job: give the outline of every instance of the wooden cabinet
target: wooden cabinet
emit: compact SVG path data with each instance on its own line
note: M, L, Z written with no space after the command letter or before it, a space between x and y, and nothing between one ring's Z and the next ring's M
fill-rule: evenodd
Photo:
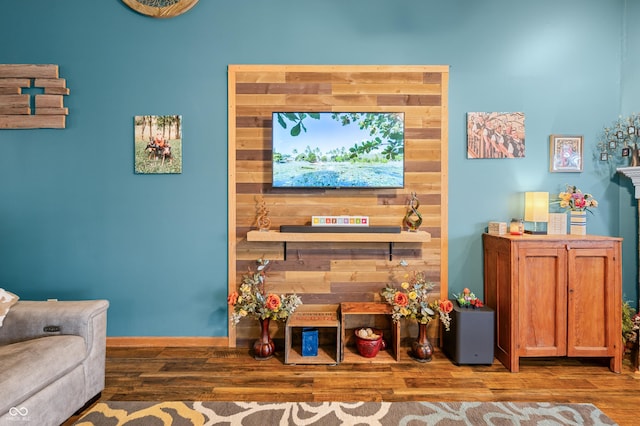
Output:
M559 235L526 235L520 236L483 234L485 304L496 311L495 356L512 372L519 372L519 357L547 357L556 356L609 358L611 371L620 372L622 361L621 334L621 239L612 237Z

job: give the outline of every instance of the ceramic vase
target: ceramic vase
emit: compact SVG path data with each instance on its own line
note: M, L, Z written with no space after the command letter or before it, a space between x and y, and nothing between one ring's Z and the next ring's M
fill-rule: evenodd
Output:
M376 339L369 339L363 338L359 336L356 329L355 335L356 341L356 347L360 355L367 358L374 358L378 354L380 350L383 350L387 347L382 337L382 330L374 330L380 336Z
M418 338L412 343L411 350L411 357L415 360L421 362L427 362L431 361L433 352L433 347L429 340L427 336L427 324L418 323L419 331Z
M587 223L586 215L586 211L575 211L571 210L570 213L570 235L586 235L586 227Z
M275 350L275 346L273 340L271 339L269 331L270 319L260 319L261 333L260 338L255 342L253 347L254 353L254 358L257 360L266 360L272 357Z

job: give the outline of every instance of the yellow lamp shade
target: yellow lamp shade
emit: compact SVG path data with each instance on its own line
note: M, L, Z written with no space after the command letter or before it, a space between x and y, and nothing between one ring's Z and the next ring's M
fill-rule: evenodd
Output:
M548 222L549 218L549 192L525 192L525 211L524 220L530 222Z

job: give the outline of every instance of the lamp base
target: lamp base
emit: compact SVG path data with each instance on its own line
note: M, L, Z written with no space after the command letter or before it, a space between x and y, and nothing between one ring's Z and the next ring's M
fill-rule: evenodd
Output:
M525 230L523 231L527 234L540 235L546 235L547 233L547 223L545 222L530 222L525 225Z

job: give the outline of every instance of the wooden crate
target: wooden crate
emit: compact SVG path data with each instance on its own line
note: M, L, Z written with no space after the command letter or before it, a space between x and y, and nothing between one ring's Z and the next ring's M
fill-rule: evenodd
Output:
M339 360L341 343L341 328L338 313L340 305L334 304L329 305L301 305L287 320L285 327L285 364L338 364ZM318 356L303 356L301 346L293 343L299 343L302 329L308 327L317 328L319 332ZM326 339L328 343L324 342Z
M367 302L345 302L340 305L342 331L341 340L340 362L359 363L365 362L374 363L395 362L399 361L400 347L400 323L393 323L391 316L391 306L385 303ZM383 332L383 338L387 344L386 350L382 350L373 358L365 358L358 353L356 347L350 344L355 340L354 333L355 329L374 325L375 328L390 330L390 336ZM377 321L382 320L384 325L371 323L372 320ZM355 323L358 326L352 327Z

